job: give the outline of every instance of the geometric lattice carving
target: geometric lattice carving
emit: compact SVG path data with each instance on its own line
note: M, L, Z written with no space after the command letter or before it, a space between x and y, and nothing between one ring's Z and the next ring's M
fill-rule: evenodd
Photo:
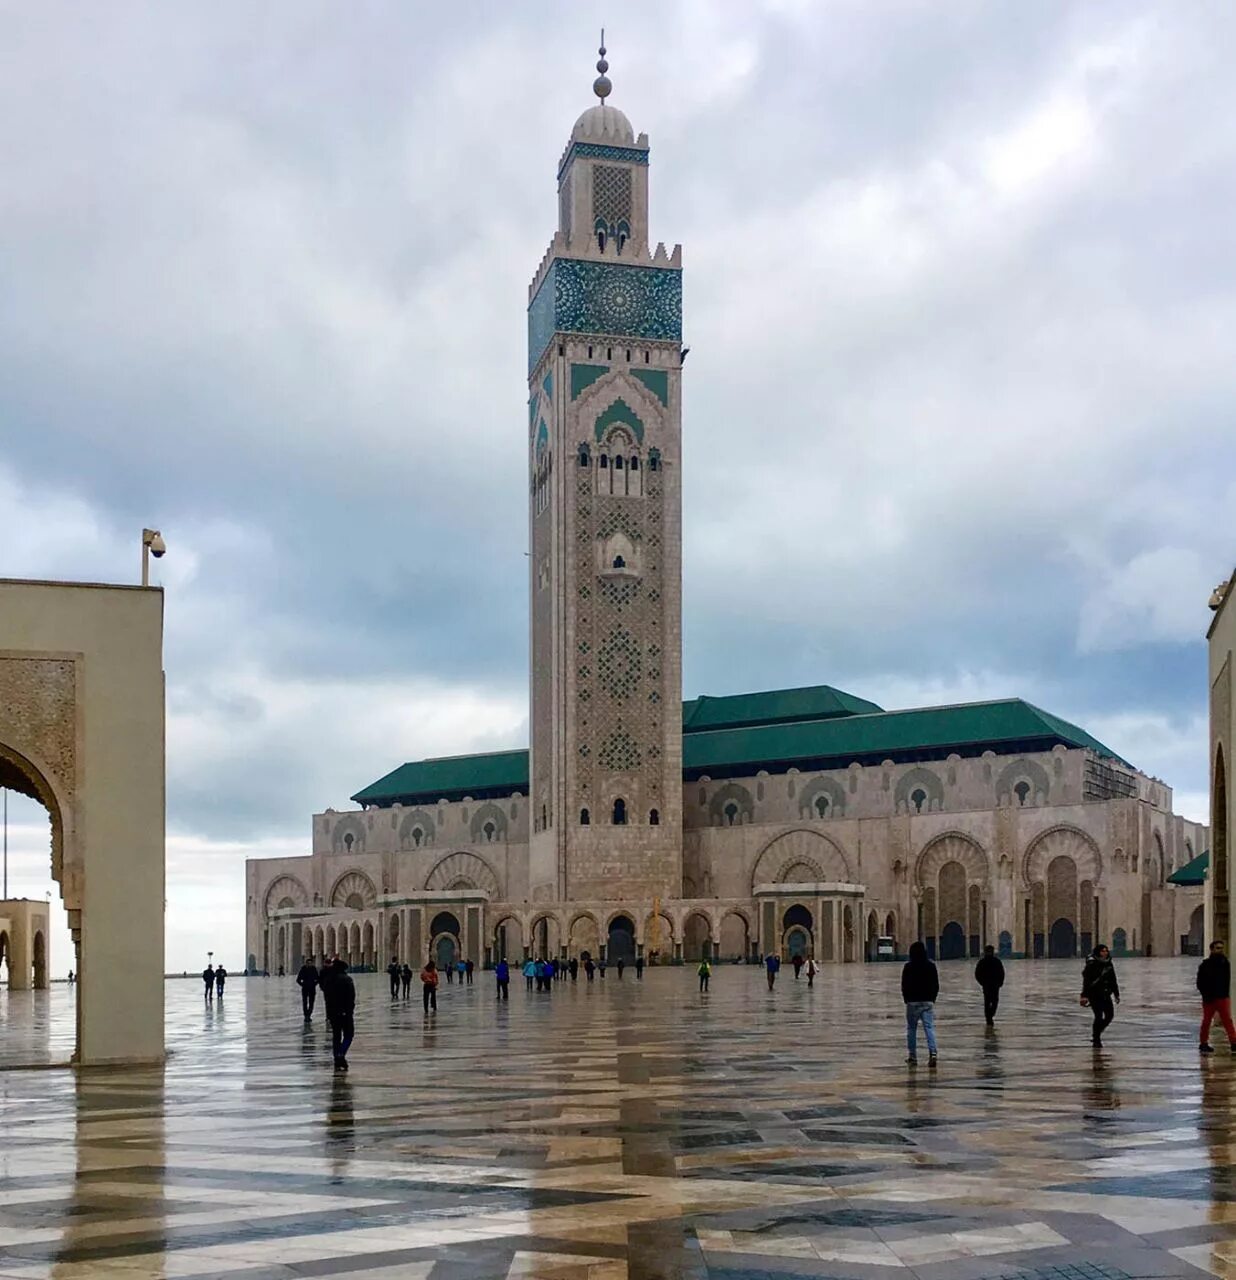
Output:
M619 728L612 733L603 741L598 754L598 761L602 768L611 771L625 772L638 768L641 762L641 755L638 745L625 729Z
M615 628L602 641L597 652L597 673L602 686L613 698L625 701L635 693L641 675L641 659L639 647L631 633L625 628Z

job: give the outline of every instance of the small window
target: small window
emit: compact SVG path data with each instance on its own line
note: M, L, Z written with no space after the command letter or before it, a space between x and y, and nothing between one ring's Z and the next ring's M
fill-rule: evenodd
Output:
M614 801L612 815L612 821L613 825L626 825L627 817L625 800L619 798Z
M815 808L818 815L821 819L828 817L829 799L825 796L819 796L815 801Z
M547 820L547 807L543 804L541 814L541 825L543 830L547 828L548 825Z
M622 555L614 556L612 567L615 569L624 569L626 566L625 559Z
M1027 804L1030 793L1030 786L1026 781L1022 780L1017 783L1013 789L1018 798L1019 804L1024 807Z
M649 824L653 826L659 825L659 812L656 808L650 809L649 820Z
M603 469L608 469L609 463L608 456L603 454L600 456L600 467Z
M579 448L578 457L578 462L581 467L586 467L590 466L590 452L586 444L581 444Z
M598 228L596 236L598 247L602 252L604 251L606 242L606 233L604 229Z
M350 852L352 849L354 841L354 835L351 833L346 833L344 837L344 842L346 849Z
M586 826L590 824L590 816L589 809L585 807L580 810L580 825Z
M724 814L728 825L732 826L736 823L739 813L738 807L735 803L731 802L724 807Z
M914 805L915 811L921 813L925 804L927 803L927 794L921 789L917 789L911 794L910 801Z
M627 362L631 362L631 350L627 348L626 354L626 358Z
M495 823L491 821L484 824L483 831L487 843L492 843L495 837L496 831Z
M587 354L589 359L593 359L593 346L589 345L587 348Z
M659 459L655 454L649 457L649 470L655 472L659 470Z
M638 457L632 457L630 460L629 467L631 471L639 471L639 461Z
M618 455L613 461L614 469L623 469L624 461L622 457Z

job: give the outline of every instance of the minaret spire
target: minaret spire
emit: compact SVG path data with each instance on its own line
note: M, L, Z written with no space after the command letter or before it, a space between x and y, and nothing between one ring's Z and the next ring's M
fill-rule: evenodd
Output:
M602 27L600 47L598 51L600 56L596 64L596 69L600 73L594 82L593 88L600 101L601 105L605 106L605 100L612 91L612 84L606 73L609 67L605 57L606 51L604 36L604 30Z

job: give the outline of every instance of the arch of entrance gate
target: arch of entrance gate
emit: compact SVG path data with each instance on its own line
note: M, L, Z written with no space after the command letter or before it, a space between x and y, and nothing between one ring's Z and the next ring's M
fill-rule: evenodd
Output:
M163 1055L164 848L164 714L162 656L162 593L161 589L0 579L0 784L35 799L47 809L51 820L51 869L67 910L78 976L76 1061L82 1064L160 1060ZM124 1000L114 998L117 980L123 981Z

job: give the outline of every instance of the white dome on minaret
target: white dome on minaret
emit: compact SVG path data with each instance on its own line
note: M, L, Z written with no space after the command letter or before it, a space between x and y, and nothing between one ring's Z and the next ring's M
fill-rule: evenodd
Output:
M621 145L632 145L635 139L633 127L623 112L606 104L606 99L612 91L612 84L606 73L609 67L606 56L603 31L596 68L599 73L592 88L600 103L584 111L576 122L572 131L572 141L589 141Z
M633 145L635 137L633 127L625 114L621 110L603 103L586 109L575 123L571 136L573 141L591 141L622 145Z

